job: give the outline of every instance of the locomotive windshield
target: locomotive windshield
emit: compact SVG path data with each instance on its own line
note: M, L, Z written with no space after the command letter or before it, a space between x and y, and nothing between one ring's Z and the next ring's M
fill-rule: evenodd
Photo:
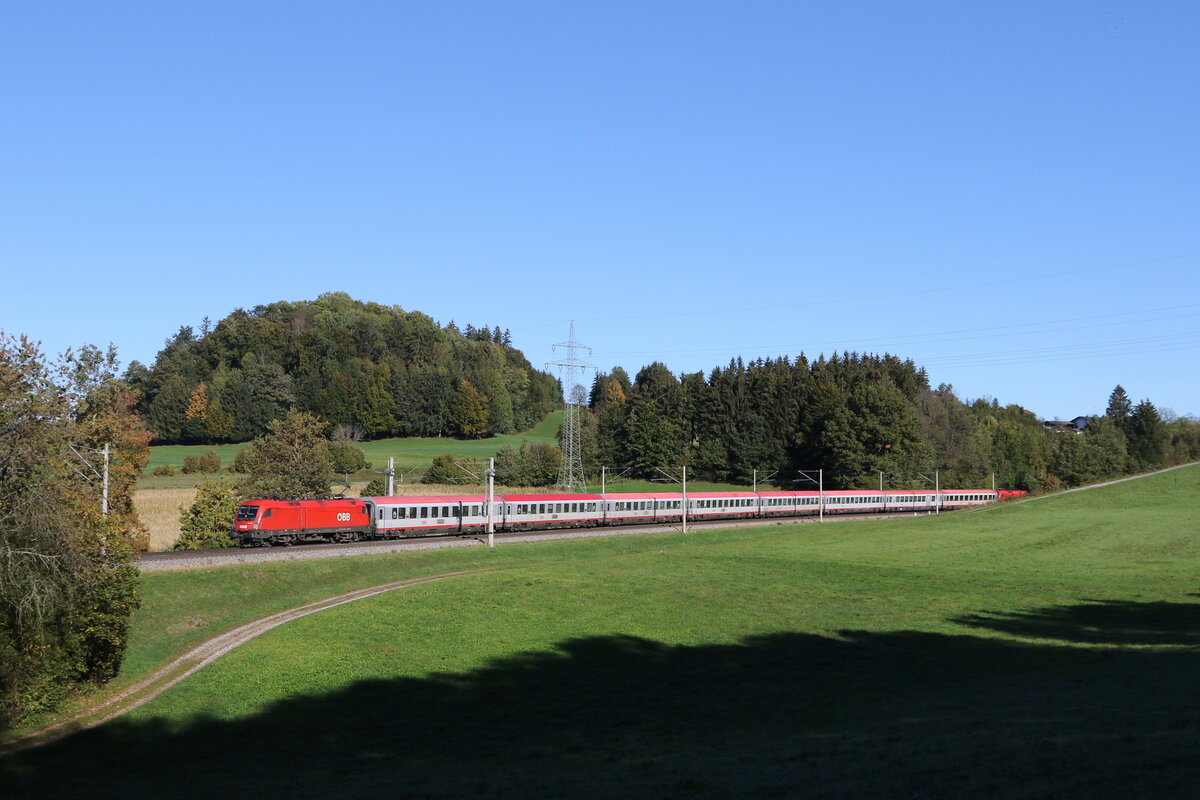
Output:
M237 511L236 518L237 521L252 521L256 518L259 508L258 506L250 505L240 505Z

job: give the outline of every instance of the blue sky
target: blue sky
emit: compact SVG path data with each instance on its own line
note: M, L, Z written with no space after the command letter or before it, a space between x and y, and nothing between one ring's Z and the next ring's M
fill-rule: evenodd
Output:
M849 350L910 356L965 398L991 396L1055 419L1102 411L1115 384L1180 414L1200 414L1200 123L1195 81L1200 72L1200 6L1183 3L459 3L7 3L0 7L0 255L0 329L40 339L51 353L85 342L116 344L124 361L149 361L177 328L275 300L311 299L328 290L424 312L444 323L500 325L537 366L560 357L571 319L601 368L663 362L676 372L708 370L732 359Z

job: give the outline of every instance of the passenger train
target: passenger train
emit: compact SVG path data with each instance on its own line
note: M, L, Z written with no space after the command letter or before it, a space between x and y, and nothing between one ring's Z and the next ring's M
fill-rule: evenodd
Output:
M243 546L290 545L305 542L348 542L427 535L481 533L488 527L487 495L447 495L443 496L405 496L323 500L246 500L237 510L231 536ZM686 496L688 521L783 518L823 515L946 511L989 504L1024 492L971 489L948 489L939 491L914 490L904 491L833 491L689 492ZM657 523L681 523L685 496L678 493L609 493L599 494L508 494L495 496L491 511L493 527L498 531L514 531Z

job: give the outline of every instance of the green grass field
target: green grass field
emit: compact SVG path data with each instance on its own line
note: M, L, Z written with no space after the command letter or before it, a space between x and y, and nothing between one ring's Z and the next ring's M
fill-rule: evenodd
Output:
M1200 730L1200 467L1111 487L1011 506L932 517L550 543L149 575L120 687L193 643L248 619L355 588L420 575L484 568L485 572L400 590L291 622L231 653L126 717L46 747L0 758L0 778L16 797L109 796L488 797L1192 797L1200 775L1195 753Z
M397 459L397 467L420 467L419 473L429 466L435 456L449 453L458 458L472 457L485 458L492 456L506 444L518 449L524 440L556 444L556 435L562 421L563 411L551 413L530 431L475 440L460 440L451 438L431 437L394 438L360 443L367 459L377 471L386 466L389 456ZM145 474L149 475L156 467L169 464L181 470L185 458L213 450L221 456L223 468L231 466L237 453L245 443L224 445L164 445L152 447ZM193 476L180 476L173 479L155 479L160 481L198 479Z

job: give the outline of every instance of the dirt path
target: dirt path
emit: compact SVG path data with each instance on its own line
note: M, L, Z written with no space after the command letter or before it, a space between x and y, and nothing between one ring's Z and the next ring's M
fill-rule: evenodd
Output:
M405 580L354 591L267 616L239 626L203 642L135 684L95 706L91 707L68 719L18 738L0 746L0 755L56 741L78 731L94 727L141 706L221 656L276 627L295 619L379 594L424 583L478 573L478 571L467 571Z

